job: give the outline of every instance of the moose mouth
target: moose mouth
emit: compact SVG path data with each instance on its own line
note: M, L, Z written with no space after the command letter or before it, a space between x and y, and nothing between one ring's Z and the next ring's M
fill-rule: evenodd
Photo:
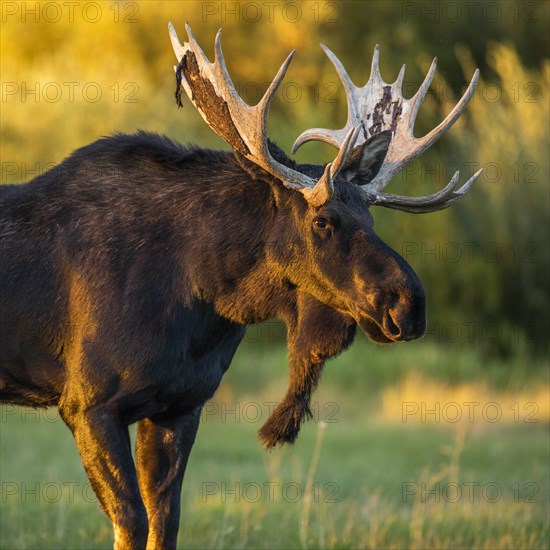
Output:
M355 311L353 316L357 323L370 339L377 343L391 343L410 339L405 335L403 330L397 323L392 314L391 310L384 311L381 316L381 320L364 309L355 307Z
M361 328L367 335L370 339L377 343L392 343L400 339L384 328L383 324L378 323L373 317L369 316L362 312L361 314L355 317L357 322Z
M353 316L357 323L370 339L378 343L391 343L401 341L410 341L422 337L425 332L425 318L418 316L418 318L399 318L393 308L383 311L380 321L373 315L364 310L356 311L356 315Z
M362 330L365 332L370 339L377 343L392 343L398 340L391 335L386 333L380 325L371 318L361 316L359 320L357 321Z

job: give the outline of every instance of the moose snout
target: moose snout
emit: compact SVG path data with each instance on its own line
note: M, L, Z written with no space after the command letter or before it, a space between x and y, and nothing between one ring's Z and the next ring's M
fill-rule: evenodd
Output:
M421 337L425 334L426 328L426 318L425 295L421 285L412 292L408 292L406 296L400 296L396 304L388 308L383 316L382 323L385 333L395 341L407 341L416 339Z

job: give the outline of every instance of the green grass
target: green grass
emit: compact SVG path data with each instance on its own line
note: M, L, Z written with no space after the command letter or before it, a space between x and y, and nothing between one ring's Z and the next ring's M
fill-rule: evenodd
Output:
M187 470L182 497L182 522L179 541L180 548L342 548L549 548L549 448L547 404L540 402L540 387L548 389L544 362L526 369L519 359L503 364L484 364L474 351L456 353L425 343L387 348L373 346L360 339L349 352L329 364L315 401L316 421L305 425L296 445L267 453L260 448L255 433L267 417L270 404L281 397L286 383L285 350L245 343L203 419ZM0 477L2 484L0 527L0 548L109 548L112 544L112 530L90 490L69 431L54 414L3 407L0 428ZM418 401L422 401L428 383L442 388L441 402L449 402L461 386L469 389L468 399L482 403L496 399L504 414L501 421L490 423L476 417L474 422L403 422L388 413L384 395L400 385L411 371L418 373ZM521 391L522 399L538 400L537 422L526 423L504 413L509 400ZM317 444L318 459L311 460Z

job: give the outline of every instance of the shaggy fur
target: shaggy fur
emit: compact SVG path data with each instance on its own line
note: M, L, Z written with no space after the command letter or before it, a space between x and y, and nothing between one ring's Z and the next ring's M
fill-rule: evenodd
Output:
M238 154L181 146L164 137L141 132L102 139L75 152L59 165L24 185L0 187L0 311L0 402L32 406L55 406L73 433L88 477L115 529L115 545L120 548L175 547L179 520L179 496L186 463L195 437L201 406L213 395L245 332L246 325L277 317L287 324L290 374L287 393L258 434L265 447L295 440L303 420L311 416L310 398L319 381L324 362L351 344L358 323L375 342L415 339L425 331L424 295L421 283L406 262L375 235L371 216L355 184L377 172L381 154L369 158L367 145L357 152L335 184L336 194L323 208L311 208L304 198ZM295 165L273 144L269 144L274 158L313 177L321 177L323 166ZM127 426L138 421L136 467L131 456Z

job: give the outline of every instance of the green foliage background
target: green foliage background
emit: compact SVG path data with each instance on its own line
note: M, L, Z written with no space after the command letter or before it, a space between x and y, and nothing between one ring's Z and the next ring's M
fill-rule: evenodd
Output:
M548 38L549 4L541 1L518 2L503 0L497 2L367 1L323 2L88 2L70 6L61 2L2 2L2 58L2 184L26 180L58 162L76 148L116 131L132 132L139 128L165 133L174 139L216 148L228 148L204 123L189 102L178 112L174 100L173 55L165 26L170 19L184 40L184 21L189 21L206 53L212 55L216 29L224 27L223 44L229 71L247 101L257 101L290 49L299 51L274 104L270 121L270 136L288 151L296 136L307 127L341 127L346 117L345 98L336 74L318 45L323 41L336 52L357 84L367 82L373 46L381 43L381 73L386 80L393 81L402 63L406 62L405 96L414 94L434 55L440 59L437 75L417 121L415 132L421 136L448 113L478 66L482 75L476 96L465 115L432 149L391 183L390 191L420 195L442 187L458 167L463 182L475 167L485 167L485 173L464 201L448 211L419 217L375 208L378 233L414 266L428 289L429 337L443 343L480 344L489 354L510 355L519 347L534 352L547 350L549 288L548 217L548 125L550 64ZM329 146L309 143L297 154L300 161L328 162L335 154Z

